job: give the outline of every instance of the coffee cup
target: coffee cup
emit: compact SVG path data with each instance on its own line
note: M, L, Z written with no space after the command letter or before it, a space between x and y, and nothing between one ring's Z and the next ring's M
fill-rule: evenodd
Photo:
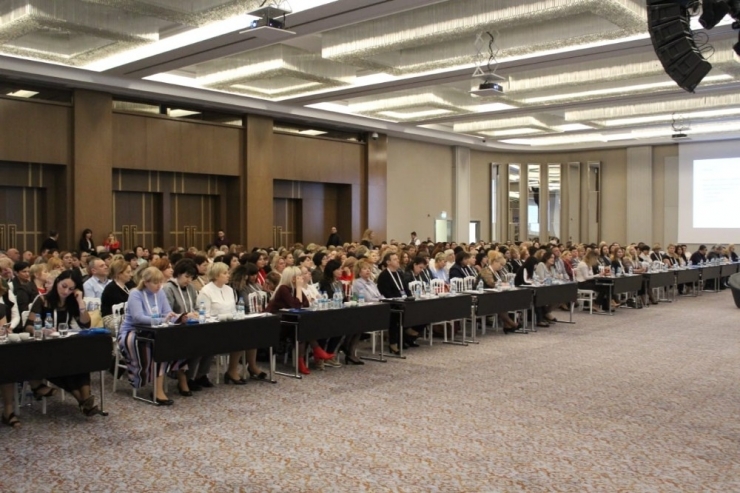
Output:
M20 335L18 334L9 334L8 336L8 340L11 342L20 342L21 340Z
M31 334L27 332L23 332L18 334L21 340L29 340L31 336Z

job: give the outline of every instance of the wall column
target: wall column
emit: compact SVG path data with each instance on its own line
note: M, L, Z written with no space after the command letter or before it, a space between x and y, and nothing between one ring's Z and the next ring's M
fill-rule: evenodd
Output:
M470 168L471 156L470 149L457 146L453 148L454 154L453 158L454 176L453 201L454 207L454 228L453 241L460 243L467 243L469 238L469 227L471 218L470 195L470 178L471 172Z
M653 196L652 147L648 146L627 148L627 167L626 238L626 242L637 242L642 241L649 244L653 242L652 236L653 232ZM602 182L602 195L605 184Z
M383 240L388 240L387 235L387 175L388 153L388 137L384 134L380 134L377 139L367 139L367 170L365 183L361 183L361 193L366 199L362 201L361 210L362 219L366 218L365 224L357 230L359 235L353 229L354 239L359 240L365 228L373 229L376 244Z
M273 155L273 118L254 115L247 115L244 120L245 134L245 168L243 174L242 191L240 195L244 197L240 205L233 205L243 207L246 224L244 243L246 248L274 246L272 230L273 222L273 175L272 171Z
M112 183L113 157L113 129L112 96L108 94L79 90L74 92L73 125L73 162L67 174L67 205L72 213L67 216L72 219L67 225L66 230L60 230L60 243L76 250L81 231L89 227L93 232L93 241L99 246L112 229L113 219L112 214L113 206Z

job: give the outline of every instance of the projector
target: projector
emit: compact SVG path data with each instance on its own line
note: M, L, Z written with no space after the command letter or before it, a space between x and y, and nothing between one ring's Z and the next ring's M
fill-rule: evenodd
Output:
M672 139L677 140L685 140L689 139L688 135L684 133L676 133L672 134Z
M493 82L485 82L480 84L477 90L472 90L471 94L478 96L490 96L503 95L504 91L503 86L497 83Z
M291 12L291 11L271 6L268 6L248 13L249 16L259 17L253 21L250 26L253 29L264 27L269 27L282 30L285 29L285 16Z

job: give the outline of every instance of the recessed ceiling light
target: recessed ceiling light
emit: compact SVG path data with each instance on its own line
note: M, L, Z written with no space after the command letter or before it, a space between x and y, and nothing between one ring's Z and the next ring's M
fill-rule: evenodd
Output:
M25 98L30 98L38 94L38 92L26 90L19 90L12 92L6 94L9 96L11 96Z
M328 133L325 131L321 131L309 129L310 130L303 130L299 131L300 134L314 136L322 135Z

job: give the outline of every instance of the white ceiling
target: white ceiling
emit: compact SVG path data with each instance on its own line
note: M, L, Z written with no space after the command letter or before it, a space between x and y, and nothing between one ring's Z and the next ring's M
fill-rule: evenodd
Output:
M314 120L432 141L458 143L480 147L531 150L637 145L670 142L676 125L698 140L735 138L740 131L740 61L731 48L737 38L728 18L708 34L715 53L709 59L714 67L693 95L683 91L662 71L647 33L645 0L296 0L281 3L294 11L285 17L286 31L248 28L253 18L244 14L261 6L264 0L0 0L0 75L67 83L73 87L102 85L113 92L144 96L163 95L216 108L243 108L299 120ZM477 97L469 91L488 78L502 83L504 95ZM478 66L485 77L473 77Z

